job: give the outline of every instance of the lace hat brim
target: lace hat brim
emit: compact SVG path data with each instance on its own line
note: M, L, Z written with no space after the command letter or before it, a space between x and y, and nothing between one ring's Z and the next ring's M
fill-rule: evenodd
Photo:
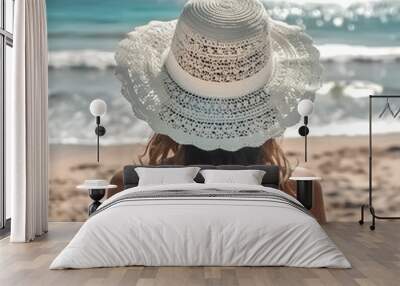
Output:
M204 97L189 92L181 88L170 76L164 65L164 60L174 34L176 24L175 20L167 22L153 21L147 25L138 27L119 43L115 56L117 65L116 74L122 84L121 92L130 103L136 116L149 124L155 132L168 135L180 144L191 144L205 150L224 149L232 152L244 147L258 147L269 139L281 136L286 128L299 122L300 118L297 112L297 103L305 98L313 99L315 90L319 88L321 83L322 68L319 62L319 52L313 45L311 40L298 26L290 26L285 23L271 20L270 33L271 38L272 70L270 78L261 89L238 97Z

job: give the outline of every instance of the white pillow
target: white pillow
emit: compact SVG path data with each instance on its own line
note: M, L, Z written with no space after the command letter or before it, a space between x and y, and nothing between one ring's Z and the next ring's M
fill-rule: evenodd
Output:
M198 173L200 169L199 167L192 167L170 168L154 168L138 167L134 169L138 175L139 179L138 186L160 185L171 184L177 184L194 183L194 179Z
M205 184L216 183L229 183L240 184L257 185L261 185L264 176L266 172L261 170L223 170L205 169L200 172L205 180Z

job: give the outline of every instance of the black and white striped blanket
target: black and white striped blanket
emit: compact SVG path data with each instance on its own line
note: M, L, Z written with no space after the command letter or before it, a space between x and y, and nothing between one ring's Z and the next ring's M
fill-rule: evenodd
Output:
M235 191L220 190L213 188L208 189L196 190L181 190L143 191L131 192L120 196L113 200L107 202L91 215L92 216L125 202L134 201L163 200L194 200L192 199L201 200L227 200L225 199L234 200L252 200L273 202L288 205L306 214L310 214L308 210L301 204L294 199L290 199L283 195L272 192L256 190L233 190Z

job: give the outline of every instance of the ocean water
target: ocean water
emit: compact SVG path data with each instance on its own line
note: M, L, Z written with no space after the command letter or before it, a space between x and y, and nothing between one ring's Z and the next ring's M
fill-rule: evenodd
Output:
M147 124L135 118L128 104L120 94L120 85L113 73L114 65L114 51L119 41L136 26L143 25L152 20L171 20L178 17L181 9L186 1L182 0L47 0L49 51L49 123L50 143L68 143L95 144L94 119L88 111L90 101L96 98L103 98L108 103L108 110L103 122L108 131L102 143L110 144L126 142L144 142L151 132ZM368 94L400 94L400 1L353 1L349 0L279 1L263 0L271 18L302 26L314 40L321 53L321 58L324 68L324 85L317 93L315 111L311 118L311 134L319 136L344 134L349 135L368 134ZM383 133L400 131L399 119L386 118L376 120L375 131ZM378 114L385 101L378 99L373 111ZM296 136L296 127L288 129L287 136ZM390 102L396 109L400 107L400 100Z

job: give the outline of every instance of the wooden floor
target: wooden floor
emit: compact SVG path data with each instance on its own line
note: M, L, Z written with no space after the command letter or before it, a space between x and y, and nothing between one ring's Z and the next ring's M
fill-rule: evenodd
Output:
M188 285L257 285L347 285L380 285L385 286L400 285L400 222L378 222L376 231L372 232L368 229L368 225L360 226L356 223L333 223L323 226L330 236L344 253L352 264L353 268L348 270L332 269L311 269L280 267L137 267L109 268L78 270L48 270L48 266L81 226L81 223L51 223L49 233L35 242L27 244L10 244L7 238L0 241L0 286L35 285L66 285L70 286L91 285L165 285L169 286Z

